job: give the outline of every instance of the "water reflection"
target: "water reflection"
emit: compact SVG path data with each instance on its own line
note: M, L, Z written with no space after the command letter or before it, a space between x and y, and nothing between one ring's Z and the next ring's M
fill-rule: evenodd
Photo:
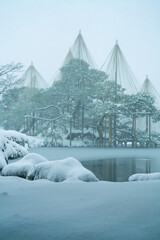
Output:
M138 159L134 158L126 159L118 159L114 158L112 159L102 160L98 160L82 161L83 166L90 170L97 176L99 180L118 182L128 181L129 176L136 173L150 173L151 171L151 160L149 159Z

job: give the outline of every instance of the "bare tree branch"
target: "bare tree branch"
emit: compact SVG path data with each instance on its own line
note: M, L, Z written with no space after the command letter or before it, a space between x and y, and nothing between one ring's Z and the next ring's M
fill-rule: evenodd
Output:
M15 63L12 62L12 63L4 65L1 65L0 68L0 77L7 74L12 73L14 73L20 71L23 67L24 66L20 63L15 64Z
M55 121L63 117L65 116L63 115L61 115L56 118L52 119L43 118L31 116L29 115L25 115L26 118L30 118L38 120L51 121Z
M22 79L17 78L15 75L15 73L20 71L22 69L23 65L20 63L14 64L16 63L9 63L11 64L1 65L0 68L0 94L1 94L5 93L8 89L12 89L11 88L16 86L17 85L22 82Z

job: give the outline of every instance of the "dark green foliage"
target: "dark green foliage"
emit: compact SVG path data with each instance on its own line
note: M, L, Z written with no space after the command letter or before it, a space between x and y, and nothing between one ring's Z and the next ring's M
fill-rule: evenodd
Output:
M154 106L154 99L147 95L139 93L135 95L127 95L122 87L113 81L109 81L107 75L103 72L95 69L91 69L87 63L79 59L72 59L70 62L60 69L60 78L54 83L52 87L45 90L34 90L34 94L30 94L31 89L21 88L13 88L9 89L4 93L0 104L1 112L0 121L2 126L7 129L13 129L36 135L40 134L46 139L46 143L51 146L58 145L63 145L63 140L68 139L71 145L74 139L81 139L85 144L104 146L108 145L109 141L113 142L113 133L114 127L113 120L116 114L116 144L125 144L131 141L133 145L137 144L141 146L147 146L149 140L151 145L156 145L156 138L159 143L158 135L155 133L152 134L152 140L148 132L138 129L138 124L139 118L144 120L146 116L151 116L155 122L160 120L160 114Z

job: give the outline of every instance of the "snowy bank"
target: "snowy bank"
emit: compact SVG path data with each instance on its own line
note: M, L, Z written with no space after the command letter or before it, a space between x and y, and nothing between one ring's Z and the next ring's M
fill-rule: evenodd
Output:
M160 172L156 172L158 173L149 173L143 174L145 173L141 174L134 174L129 177L129 181L139 181L154 180L160 180Z
M35 165L42 162L47 162L48 160L42 156L38 154L34 153L30 153L25 156L20 160L14 163L12 163L4 167L2 171L2 176L18 176L24 178L26 178L30 169L34 167L34 165Z
M60 182L68 180L70 181L74 180L78 180L88 182L93 182L98 181L97 177L90 171L82 166L82 164L77 160L74 158L70 157L62 160L48 161L50 162L41 163L36 165L31 169L30 170L28 174L28 179L34 180L41 179L47 179L54 182Z

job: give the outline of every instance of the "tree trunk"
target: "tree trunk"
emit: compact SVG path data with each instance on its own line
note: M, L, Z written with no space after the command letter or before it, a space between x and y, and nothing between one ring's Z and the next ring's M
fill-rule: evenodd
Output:
M148 122L149 118L148 120L149 116L147 114L146 116L146 131L148 134L148 130L149 120Z
M33 110L32 117L33 115L32 126L32 135L34 135L35 131L35 117L34 119L35 115L35 112Z
M84 129L84 101L83 99L82 110L82 123L81 136L82 141L83 141Z
M113 135L113 144L115 148L116 146L116 114L114 114L114 122Z
M72 144L72 119L70 119L70 147Z
M101 145L101 127L99 125L99 148Z
M105 133L104 146L106 149L106 137L107 125L107 118L105 114Z

